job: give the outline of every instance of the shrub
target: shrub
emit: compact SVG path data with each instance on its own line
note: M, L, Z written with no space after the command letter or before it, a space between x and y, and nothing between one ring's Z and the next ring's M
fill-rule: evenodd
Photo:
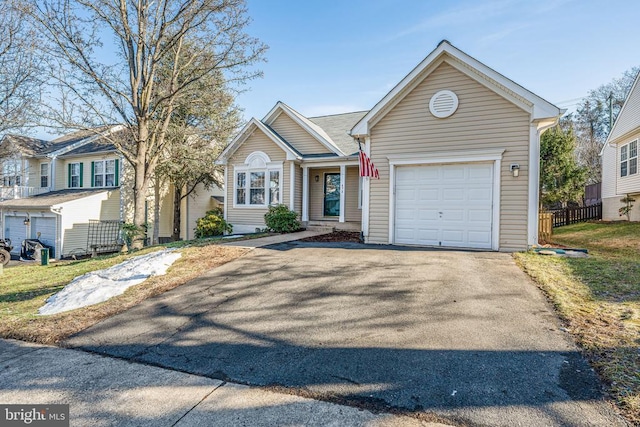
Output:
M290 210L285 204L280 204L275 206L269 206L269 210L264 216L267 228L272 231L282 233L287 233L299 230L301 225L297 218L298 214L294 211Z
M223 210L217 207L216 209L207 211L204 217L197 219L195 231L195 237L200 238L216 236L232 232L232 226L225 221L223 217Z

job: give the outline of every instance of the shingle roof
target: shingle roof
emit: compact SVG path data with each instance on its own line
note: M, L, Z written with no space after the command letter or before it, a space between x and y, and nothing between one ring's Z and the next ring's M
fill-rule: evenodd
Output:
M102 152L109 152L116 151L115 145L106 141L100 139L74 149L67 152L59 157L64 157L80 155Z
M358 152L358 145L348 133L358 121L367 114L368 111L355 112L315 117L310 117L309 120L313 122L324 130L339 149L348 155Z
M82 130L70 133L49 141L18 135L6 135L2 143L8 142L12 143L22 152L27 155L34 156L43 156L65 148L82 141L96 136L114 127L112 126L105 126L87 130ZM83 154L95 151L108 151L116 149L110 144L98 141L88 143L86 150L81 150L75 154ZM73 149L74 152L79 149Z
M61 190L49 192L21 199L13 199L0 202L0 208L46 208L93 195L110 190L108 189L93 189L89 190L85 189L64 189L66 190Z

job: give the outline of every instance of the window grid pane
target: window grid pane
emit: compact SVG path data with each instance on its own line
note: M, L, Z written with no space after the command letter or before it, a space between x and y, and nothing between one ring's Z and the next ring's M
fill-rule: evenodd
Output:
M627 156L628 150L627 152L628 146L624 145L626 146L621 147L621 151L620 158L621 162L627 160Z
M627 162L625 161L620 163L620 176L622 177L627 176Z
M637 157L634 158L629 160L629 175L636 174L637 172L637 161L638 161Z
M246 204L246 190L242 188L238 188L237 191L237 196L236 203L239 204Z
M270 197L269 204L280 204L279 191L279 171L270 171Z
M114 174L115 172L115 160L108 160L106 161L105 162L105 172L108 174Z
M637 141L634 141L630 143L629 148L629 158L637 157Z
M97 187L101 187L104 185L103 182L103 176L101 173L100 175L96 175L94 178L94 186Z

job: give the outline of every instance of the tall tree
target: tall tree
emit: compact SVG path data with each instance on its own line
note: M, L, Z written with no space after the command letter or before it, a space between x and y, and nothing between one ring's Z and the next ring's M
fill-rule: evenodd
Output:
M578 106L576 112L572 117L575 126L577 141L577 148L576 153L579 164L587 168L587 180L589 184L601 181L601 167L599 153L624 102L639 71L640 67L635 67L625 72L620 78L615 78L610 82L602 85L595 89L589 91L588 95Z
M266 46L245 32L249 20L244 0L31 0L34 11L32 16L45 35L47 52L55 72L51 77L57 84L55 93L61 106L54 118L63 127L85 128L114 123L126 124L129 137L113 141L133 170L133 223L138 226L145 225L145 200L157 166L166 150L167 139L177 107L192 95L190 89L214 73L222 72L228 84L237 86L261 74L252 66L263 59ZM101 41L115 38L116 57L112 57ZM162 70L161 63L171 57L172 68Z
M25 12L23 4L17 0L2 0L0 4L0 64L0 137L7 132L22 128L30 122L34 111L40 100L40 90L41 84L39 77L41 70L39 57L36 53L33 30L24 19Z
M193 86L190 97L186 97L176 106L176 110L167 135L167 143L164 155L157 168L157 180L171 183L174 191L173 206L173 219L172 238L176 240L180 239L182 200L197 193L198 189L209 189L215 186L222 188L222 170L215 165L215 161L237 129L241 121L240 111L234 103L234 96L228 89L222 73L214 73ZM153 231L155 239L157 231Z
M570 118L564 118L560 124L545 132L541 138L540 169L540 200L543 205L548 205L560 203L564 206L570 201L579 201L583 196L586 177L586 169L577 164L574 154L576 146L576 139Z

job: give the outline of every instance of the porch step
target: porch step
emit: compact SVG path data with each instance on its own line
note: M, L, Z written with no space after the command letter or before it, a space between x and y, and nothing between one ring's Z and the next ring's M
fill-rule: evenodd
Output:
M335 227L325 224L316 224L310 223L306 226L306 230L313 231L323 231L329 233L335 231Z

